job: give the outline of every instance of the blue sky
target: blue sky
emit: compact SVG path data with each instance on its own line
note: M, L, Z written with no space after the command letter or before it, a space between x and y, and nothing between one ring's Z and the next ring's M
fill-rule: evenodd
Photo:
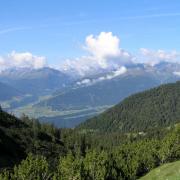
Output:
M106 0L64 0L31 0L27 1L23 0L0 0L0 55L2 56L14 50L18 52L30 52L33 54L45 56L50 64L56 64L68 58L72 58L81 56L87 53L82 48L86 37L90 34L97 35L101 32L111 32L120 39L120 46L130 52L137 52L140 48L172 50L180 51L180 0L131 0Z

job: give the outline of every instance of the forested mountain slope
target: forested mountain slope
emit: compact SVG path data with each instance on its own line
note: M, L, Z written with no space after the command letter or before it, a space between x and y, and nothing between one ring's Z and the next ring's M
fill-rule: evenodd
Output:
M118 133L100 133L84 132L71 129L57 129L51 125L39 123L37 120L31 120L25 116L20 119L17 118L0 110L0 180L11 179L16 179L20 180L27 179L48 179L52 180L67 179L80 179L84 180L91 179L114 180L118 179L131 180L137 179L156 167L167 162L178 161L180 157L179 141L180 129L179 124L175 124L170 127L162 128L156 128L152 131L147 131L142 134L138 133Z
M26 157L28 153L43 154L48 157L51 158L56 154L61 154L64 148L62 143L59 139L59 133L58 129L54 128L54 127L47 124L41 124L37 121L28 119L28 117L23 117L22 120L19 119L14 116L9 114L5 112L0 109L0 168L4 167L8 167L18 163L21 160Z
M175 123L180 121L180 81L175 82L177 83L166 84L150 90L140 93L138 93L127 98L119 104L110 109L98 116L94 118L88 120L80 125L78 128L99 131L103 131L107 132L116 131L126 132L131 131L143 131L150 128L167 126Z

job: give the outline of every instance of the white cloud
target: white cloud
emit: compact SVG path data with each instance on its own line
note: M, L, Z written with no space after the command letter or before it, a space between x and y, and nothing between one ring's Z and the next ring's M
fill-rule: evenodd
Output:
M173 72L174 75L179 76L180 76L180 70L179 72L177 71L178 72Z
M101 32L98 36L90 35L85 38L85 42L83 48L88 54L85 56L69 60L67 60L61 64L59 69L68 74L73 75L78 75L84 78L88 76L103 73L111 74L106 77L100 77L99 81L100 80L107 79L122 73L120 71L124 72L128 65L135 63L144 63L153 66L163 61L168 62L176 62L180 63L180 53L176 51L154 50L143 48L140 49L140 53L137 55L132 55L127 51L121 48L120 43L120 39L116 36L111 33L113 32ZM12 52L5 56L0 56L0 71L10 68L33 68L37 69L46 66L46 57L42 56L33 55L32 53L28 52L24 52L20 53L13 50ZM90 83L87 81L81 82L85 84ZM176 71L180 72L178 69Z
M11 53L6 56L0 57L0 70L2 70L10 68L34 68L36 69L44 67L46 64L46 58L43 56L38 56L34 55L29 52L18 53L14 51L11 52Z
M86 39L86 44L85 49L86 49L95 57L101 59L103 59L109 56L113 56L117 57L121 53L120 50L119 45L120 41L118 37L112 35L112 32L102 32L98 35L100 36L95 37L92 35L87 36Z
M67 60L61 65L60 69L65 72L68 73L74 73L79 75L82 76L98 73L106 71L108 72L117 69L126 64L131 63L133 57L132 57L130 53L120 48L120 39L116 36L113 35L112 32L101 32L98 36L90 35L86 37L84 48L89 54L88 56L84 56L73 60Z
M92 83L91 79L83 79L83 80L76 83L78 85L87 85L92 84Z
M82 80L82 81L77 82L77 85L86 85L86 86L94 84L98 82L106 80L110 80L123 74L127 72L127 68L123 66L118 69L114 71L113 71L110 73L104 76L101 76L95 79L87 79L87 78Z
M112 73L105 76L99 78L99 80L109 80L121 75L127 72L127 68L123 66L114 71Z
M176 51L169 51L169 52L162 50L151 50L143 48L141 48L140 51L140 57L136 59L141 62L146 63L153 66L159 63L164 61L167 62L177 62L175 63L179 62L180 64L180 53L179 53Z

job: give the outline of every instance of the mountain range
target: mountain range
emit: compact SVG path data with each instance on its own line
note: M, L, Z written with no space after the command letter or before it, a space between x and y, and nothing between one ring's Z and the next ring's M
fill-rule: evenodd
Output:
M63 88L65 85L72 81L70 77L63 73L57 70L51 68L45 67L46 68L36 69L21 68L19 69L11 69L4 71L0 73L0 81L8 84L18 89L24 94L33 94L31 95L47 94L59 89Z
M0 73L0 82L7 86L12 86L7 89L18 92L4 99L0 99L1 105L5 110L12 112L19 116L24 113L30 116L39 118L43 121L48 121L52 122L60 127L73 127L77 125L81 122L100 113L118 103L128 96L165 83L174 82L180 79L179 73L180 71L180 64L176 63L162 62L152 66L144 64L134 64L128 65L119 69L115 69L110 72L102 71L93 75L83 77L71 75L49 67L38 69L12 69L6 70ZM3 91L1 91L0 96L3 97Z

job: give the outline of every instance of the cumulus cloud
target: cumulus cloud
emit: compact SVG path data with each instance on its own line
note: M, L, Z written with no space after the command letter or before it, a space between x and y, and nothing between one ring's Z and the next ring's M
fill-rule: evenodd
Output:
M117 36L113 36L112 32L101 32L98 37L94 37L94 35L90 35L86 37L86 44L85 49L87 49L93 56L98 58L101 59L105 58L109 56L115 56L115 57L120 55L121 51L119 47L120 40L119 39Z
M85 56L71 60L67 60L61 65L60 69L66 73L79 75L83 77L93 74L107 72L111 72L118 69L122 67L128 67L128 65L139 63L147 64L153 66L161 62L180 62L180 54L176 51L154 50L147 49L145 48L141 48L138 54L130 55L132 54L125 50L120 47L120 39L116 36L111 33L113 32L102 32L96 36L92 35L92 34L86 37L85 42L83 48L89 55ZM85 81L84 83L90 83Z
M0 57L0 70L4 70L10 68L34 68L36 69L44 67L46 64L46 58L43 56L38 56L34 55L29 52L17 53L19 52L13 51L11 53L6 56Z
M154 50L143 48L140 49L139 53L133 55L124 49L121 48L120 39L111 32L102 32L96 36L91 34L86 37L84 43L83 48L87 54L78 58L65 60L65 62L61 63L59 69L64 72L71 75L78 75L83 78L92 75L103 73L110 74L109 76L105 77L100 77L99 81L100 80L107 79L112 77L125 72L129 66L127 65L133 65L136 63L142 63L147 64L153 66L163 61L168 62L178 62L180 65L180 53L176 51ZM20 52L13 51L5 56L0 56L0 71L10 68L33 68L37 69L46 66L46 57L42 56L33 55L32 53L28 52ZM93 83L92 80L86 80L80 83L84 84ZM178 75L179 70L178 68L174 74Z
M84 48L89 54L89 55L74 59L75 60L66 60L61 66L61 70L68 73L68 72L73 73L71 72L81 75L79 76L84 76L98 72L98 73L106 71L111 71L119 68L126 64L131 63L133 58L130 53L120 48L120 39L116 36L113 35L112 32L101 32L98 36L90 35L86 37Z
M152 66L153 66L159 63L164 61L165 62L172 62L177 63L179 62L180 64L180 53L179 53L176 51L169 51L169 52L162 50L148 50L150 49L141 48L140 51L140 57L138 58L138 62L139 60L143 63L146 63Z

